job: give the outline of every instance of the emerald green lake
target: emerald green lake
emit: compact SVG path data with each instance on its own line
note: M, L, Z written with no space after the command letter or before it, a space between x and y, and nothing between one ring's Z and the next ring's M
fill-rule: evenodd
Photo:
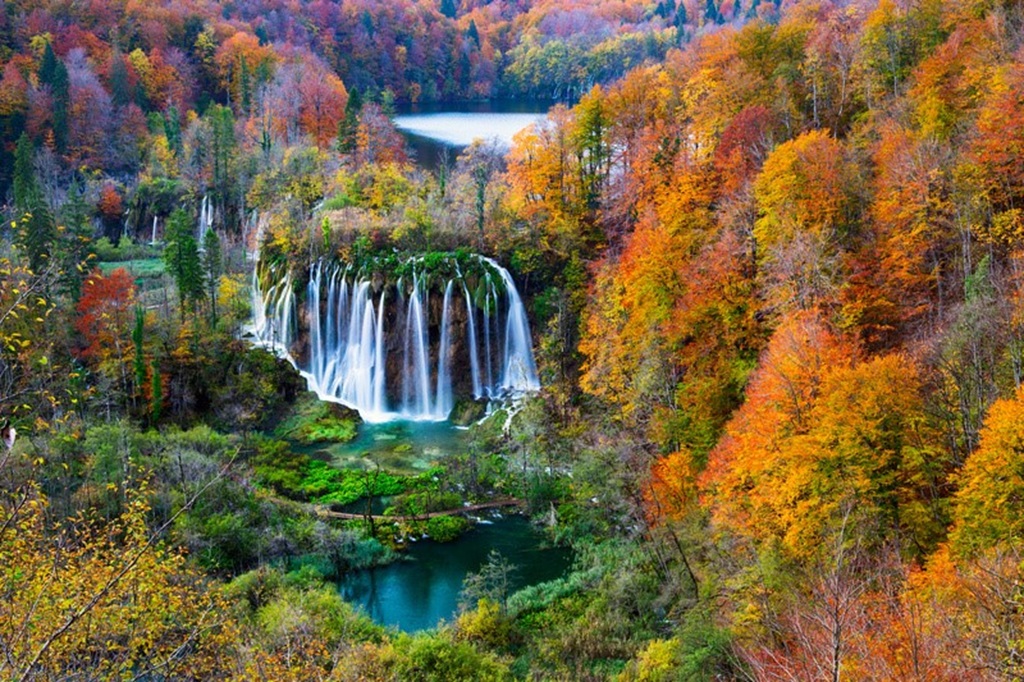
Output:
M571 565L570 549L547 546L543 533L534 528L525 518L516 515L494 520L492 524L479 524L455 542L444 544L423 540L411 544L406 552L407 560L349 575L338 584L341 594L346 600L362 609L377 623L398 628L407 632L414 632L435 627L442 621L452 622L457 613L459 596L464 579L469 573L478 571L486 563L490 550L495 549L516 568L512 576L512 588L516 589L561 577Z

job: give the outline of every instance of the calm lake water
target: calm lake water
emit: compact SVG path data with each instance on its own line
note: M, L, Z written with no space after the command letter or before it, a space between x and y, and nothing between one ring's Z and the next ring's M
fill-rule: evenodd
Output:
M478 103L421 105L402 109L394 120L396 127L403 133L419 164L428 169L436 169L447 156L447 161L453 163L460 152L476 139L496 140L503 149L510 148L515 133L544 118L550 102L522 101L495 101Z
M487 525L479 524L454 543L442 544L424 540L411 545L407 552L409 560L347 576L339 585L343 598L361 608L377 623L413 632L435 627L443 620L451 622L457 613L459 596L464 579L469 573L478 571L486 562L490 551L495 548L516 569L512 576L512 590L561 577L571 565L571 550L547 547L543 534L534 528L522 516L509 516Z
M321 444L296 448L316 458L330 462L342 469L371 469L377 466L392 472L407 474L420 473L450 455L465 453L468 431L455 427L449 422L394 421L378 424L359 423L356 438L346 443Z

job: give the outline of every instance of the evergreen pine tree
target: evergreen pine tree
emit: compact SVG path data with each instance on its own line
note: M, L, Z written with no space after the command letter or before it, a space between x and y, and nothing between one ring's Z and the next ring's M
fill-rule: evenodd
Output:
M193 306L203 297L205 290L197 242L193 233L193 225L187 213L182 209L177 209L168 217L165 239L164 261L168 271L174 279L178 290L181 316L184 321L187 303L191 302Z
M478 50L480 47L480 38L477 26L476 27L475 21L471 19L470 23L467 29L466 34L467 38L473 41L473 42Z
M62 154L67 148L69 134L68 127L68 112L70 101L70 89L68 72L62 61L58 61L55 78L52 85L53 105L53 128L55 148Z
M20 214L16 239L18 245L28 258L30 269L38 274L47 263L56 234L53 218L44 200L36 178L33 164L34 151L28 137L23 133L19 140L16 151L14 169L14 203L16 211Z
M47 85L51 85L55 77L58 60L52 48L52 44L47 41L37 74L40 82Z
M128 70L123 58L119 52L115 52L111 57L110 78L111 97L115 106L122 107L131 103L133 99Z
M217 289L223 269L220 240L216 232L212 228L205 233L203 244L202 264L206 287L206 294L210 302L211 326L216 327L218 318L217 305Z
M155 424L160 420L162 408L162 382L159 365L155 358L151 363L151 373L152 371L151 384L150 415L151 422Z
M30 211L37 201L41 193L35 176L34 165L34 149L26 133L22 133L17 143L15 155L13 177L13 192L14 206L17 211L22 213Z
M52 99L52 126L55 147L60 152L64 152L67 145L68 135L69 77L65 64L55 55L51 44L47 43L38 74L40 83L49 86Z
M219 105L213 105L206 113L212 129L213 187L218 200L223 205L228 199L231 193L231 172L236 143L234 133L234 118L231 108Z
M29 261L29 266L32 272L40 274L49 262L51 249L56 236L56 228L53 217L45 203L40 200L28 213L24 214L19 231L18 242Z
M66 227L61 249L62 271L62 283L65 292L76 302L81 294L81 286L87 271L86 264L90 254L90 246L93 232L89 206L85 199L84 193L76 177L69 188L67 200L60 209L60 221Z
M133 364L135 379L135 394L141 397L146 378L146 364L144 354L144 335L145 313L142 306L137 306L135 313L135 325L133 329L132 336L135 354Z
M166 109L164 116L164 132L171 150L177 155L182 151L182 144L180 120L180 114L173 104Z
M359 116L362 106L362 97L358 89L353 89L350 94L349 98L346 105L345 117L339 122L338 138L339 142L339 150L343 153L350 153L354 151L356 147L356 136L358 128Z
M687 11L684 3L680 3L678 6L675 17L675 24L679 31L680 35L682 35L682 31L688 20Z
M705 23L719 23L721 20L719 13L714 0L706 0L705 11L704 15Z
M440 13L448 18L453 19L456 17L457 11L455 0L441 0L440 5Z

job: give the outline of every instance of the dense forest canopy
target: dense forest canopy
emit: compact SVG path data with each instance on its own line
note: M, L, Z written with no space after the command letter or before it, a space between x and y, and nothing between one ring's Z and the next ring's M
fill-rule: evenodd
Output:
M0 249L0 415L18 430L0 456L0 672L13 679L156 677L171 679L1004 679L1024 676L1021 571L1024 527L1024 10L1014 1L649 2L121 2L87 2L6 2L0 18L0 193L5 207ZM475 427L465 448L420 473L341 469L308 454L310 443L347 441L359 429L351 412L311 399L288 363L240 338L253 313L248 289L257 257L301 296L315 264L457 259L474 250L511 269L528 305L542 390ZM398 531L454 539L467 525L461 516L424 516L498 496L514 498L577 556L565 577L509 595L500 556L470 580L456 620L416 636L383 630L342 600L329 579L394 559ZM392 121L396 103L504 97L566 98L505 150L481 140L431 173L415 165ZM393 497L397 531L371 514L342 523L323 512L380 495Z

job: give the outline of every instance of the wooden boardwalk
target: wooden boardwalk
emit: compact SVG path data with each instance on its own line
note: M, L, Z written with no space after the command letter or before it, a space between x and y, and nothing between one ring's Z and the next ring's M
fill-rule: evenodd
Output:
M522 505L522 501L514 498L506 498L498 500L417 515L369 515L376 522L399 522L420 521L441 516L472 513L476 511ZM335 512L318 505L313 508L317 515L330 518L345 520L363 520L367 519L367 514Z

